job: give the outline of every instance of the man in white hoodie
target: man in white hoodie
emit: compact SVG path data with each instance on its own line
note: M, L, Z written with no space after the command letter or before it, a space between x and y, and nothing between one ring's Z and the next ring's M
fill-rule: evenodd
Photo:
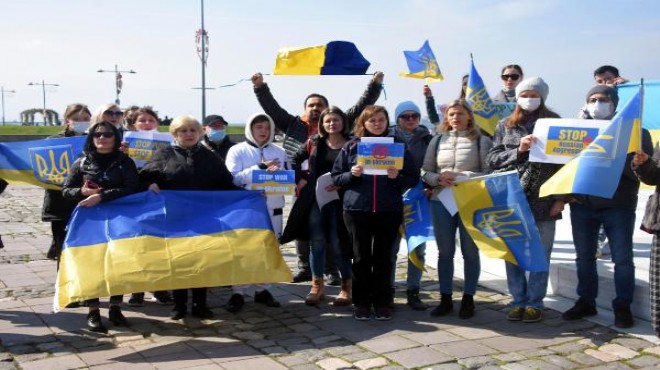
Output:
M274 122L270 116L261 112L250 117L245 126L245 133L246 141L232 146L227 153L225 164L234 177L234 184L251 190L252 184L252 173L256 170L262 170L275 171L289 168L286 151L273 143L275 128ZM254 298L255 302L264 304L270 307L279 307L280 303L276 300L268 290L271 284L258 284L254 285L240 285L232 287L234 293L225 307L230 312L238 312L244 304L244 295L248 289L255 289ZM283 209L285 202L284 195L267 195L267 205L272 225L278 239L281 234L283 226Z

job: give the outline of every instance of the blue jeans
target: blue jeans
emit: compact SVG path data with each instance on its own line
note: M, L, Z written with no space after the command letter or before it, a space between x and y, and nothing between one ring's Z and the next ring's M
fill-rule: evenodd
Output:
M452 216L441 202L432 200L430 203L430 208L435 237L438 248L438 269L440 293L445 294L452 294L453 288L454 264L454 258L456 247L456 230L459 229L460 244L464 262L464 294L475 295L480 273L480 261L479 250L465 228L458 214Z
M612 302L613 308L628 307L632 303L635 285L635 269L633 261L633 239L635 216L635 209L611 208L594 210L576 203L571 203L571 220L574 243L576 251L576 262L578 278L577 291L580 301L587 304L594 305L598 292L598 276L596 258L596 252L598 244L598 234L599 228L602 224L610 245L612 262L614 262L614 280L616 297Z
M513 298L511 305L513 307L531 307L543 309L543 300L546 295L549 275L549 271L541 272L528 272L529 276L526 275L527 271L509 262L505 262L506 268L508 289ZM537 221L536 224L540 234L541 241L545 251L547 260L549 261L554 242L556 221Z
M407 257L407 275L406 286L408 290L419 290L420 287L423 270L417 268ZM392 256L392 262L393 268L391 280L392 286L393 288L395 286L396 264L398 252L400 248L401 236L397 233L397 237L393 245ZM425 257L426 243L422 243L414 250L420 262L424 265L425 261Z
M325 259L326 247L331 249L333 253L335 263L338 267L340 271L342 279L347 279L352 277L351 261L350 257L342 253L339 238L338 223L341 212L341 205L338 201L334 201L324 206L322 211L319 209L318 204L314 201L309 215L310 255L310 263L313 276L322 278L325 271Z

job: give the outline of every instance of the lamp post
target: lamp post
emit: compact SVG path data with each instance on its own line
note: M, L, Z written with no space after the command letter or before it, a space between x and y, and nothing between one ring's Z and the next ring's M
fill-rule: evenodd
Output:
M47 113L46 104L46 92L45 87L47 86L51 86L55 87L59 86L59 84L49 83L45 83L43 79L40 83L38 82L35 83L33 82L28 83L29 86L34 86L41 85L42 89L43 99L43 112L44 126L48 125L47 124L47 116L46 111Z
M100 69L96 72L101 73L105 73L107 72L115 74L115 84L116 90L115 88L116 95L115 104L120 105L119 95L121 91L123 85L122 81L122 77L123 77L121 73L127 73L134 74L138 72L131 70L119 70L116 63L113 70L108 70Z
M201 78L202 82L201 86L202 98L202 121L206 115L206 92L205 69L208 56L208 34L204 27L204 0L201 0L201 28L196 33L197 52L199 57L201 61Z
M4 102L5 92L10 93L15 93L15 91L13 90L5 90L4 86L0 86L0 90L2 103L2 125L4 126L6 121L5 120L5 104Z

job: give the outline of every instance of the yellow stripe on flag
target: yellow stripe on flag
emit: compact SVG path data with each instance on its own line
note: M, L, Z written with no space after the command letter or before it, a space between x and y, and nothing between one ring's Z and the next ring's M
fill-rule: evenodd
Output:
M283 48L278 51L275 68L273 73L276 75L320 75L325 61L325 57L326 45L301 48Z
M9 184L18 185L35 185L47 189L57 190L61 190L61 186L51 185L53 184L47 184L36 179L33 170L20 170L0 169L0 178L6 180Z

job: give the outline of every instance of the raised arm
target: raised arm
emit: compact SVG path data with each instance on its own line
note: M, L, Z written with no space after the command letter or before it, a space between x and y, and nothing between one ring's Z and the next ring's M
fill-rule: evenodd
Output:
M355 119L359 116L366 106L375 104L379 97L383 86L384 73L379 71L375 72L366 89L355 105L346 111L346 115L348 120L349 129L352 130Z
M297 118L296 116L290 114L279 105L273 96L268 86L264 81L262 73L255 73L251 78L253 84L254 92L261 107L274 121L275 126L280 130L286 133L289 125L295 122Z
M437 111L434 98L431 90L429 86L425 84L423 91L425 97L425 101L427 114L429 120L432 124L436 125L440 122L440 118Z

